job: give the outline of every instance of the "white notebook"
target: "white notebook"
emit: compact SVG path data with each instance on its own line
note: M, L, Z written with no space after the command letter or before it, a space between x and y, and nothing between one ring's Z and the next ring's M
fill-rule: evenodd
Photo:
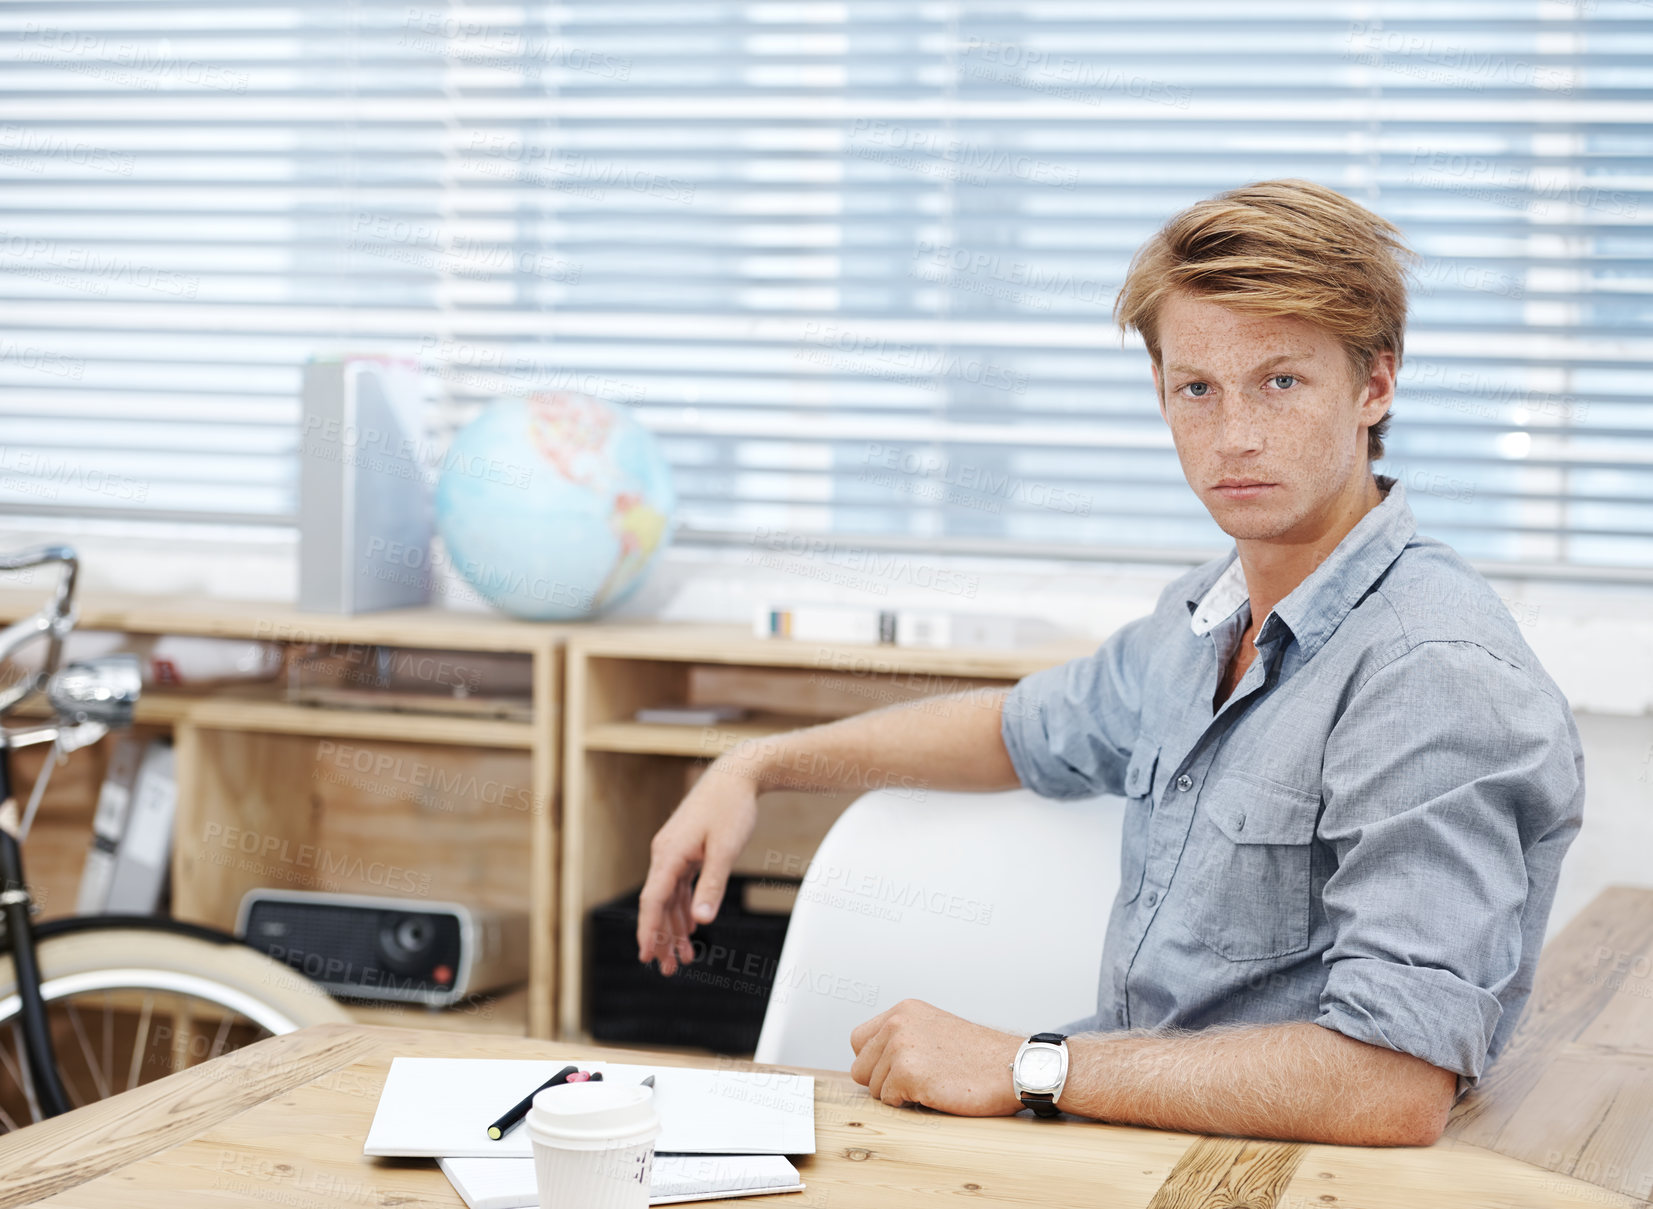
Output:
M532 1154L527 1128L520 1125L497 1142L487 1138L487 1126L568 1063L563 1060L455 1059L396 1057L392 1062L364 1147L365 1155L391 1157L528 1158ZM581 1061L581 1069L602 1070L606 1081L640 1083L649 1074L655 1077L654 1102L662 1123L656 1153L759 1155L814 1154L813 1077L789 1074Z
M699 1155L655 1155L651 1176L650 1205L801 1191L805 1188L795 1167L782 1156ZM470 1209L528 1209L538 1204L534 1161L530 1158L441 1158L438 1164Z

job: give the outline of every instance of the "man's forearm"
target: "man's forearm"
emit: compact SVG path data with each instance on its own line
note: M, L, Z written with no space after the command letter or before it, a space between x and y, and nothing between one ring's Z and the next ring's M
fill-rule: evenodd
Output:
M786 789L826 792L845 789L873 789L887 786L966 791L990 791L1014 788L1020 785L1001 736L1002 705L1008 689L973 690L886 707L823 724L743 742L719 758L714 768L750 777L759 790Z
M1454 1098L1456 1076L1413 1056L1366 1044L1309 1021L1267 1026L1224 1027L1178 1034L1085 1035L1069 1039L1070 1071L1059 1105L1063 1110L1096 1119L1191 1132L1360 1145L1429 1145L1439 1137Z

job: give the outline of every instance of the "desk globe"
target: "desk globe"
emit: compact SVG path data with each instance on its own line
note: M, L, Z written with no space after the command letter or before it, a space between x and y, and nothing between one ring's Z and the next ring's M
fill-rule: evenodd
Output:
M668 467L653 436L621 405L574 393L554 392L493 400L456 435L442 462L435 498L436 524L452 565L485 599L501 610L521 619L567 621L593 617L631 594L667 543L676 501Z

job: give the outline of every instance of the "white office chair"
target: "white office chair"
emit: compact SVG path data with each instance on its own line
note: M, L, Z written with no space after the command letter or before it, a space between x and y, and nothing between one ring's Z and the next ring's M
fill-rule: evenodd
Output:
M918 998L978 1023L1030 1035L1094 1013L1103 934L1119 880L1122 798L1051 801L1024 789L995 794L927 793L921 798L888 789L871 792L854 802L831 828L812 862L793 911L755 1056L761 1062L844 1071L854 1059L848 1036L856 1025L906 998Z

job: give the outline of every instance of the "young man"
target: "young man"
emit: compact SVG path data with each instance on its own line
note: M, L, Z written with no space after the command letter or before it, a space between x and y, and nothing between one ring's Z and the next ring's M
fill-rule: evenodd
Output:
M1125 626L1089 657L1027 677L986 710L964 702L938 726L933 711L897 706L792 733L718 759L655 838L639 928L640 957L670 972L691 956L686 934L714 917L732 863L755 827L757 793L800 768L878 768L944 789L995 790L1023 784L1046 796L1125 795L1122 882L1107 928L1096 1017L1027 1042L910 1000L855 1029L853 1076L881 1098L969 1116L1052 1111L1195 1132L1368 1145L1428 1145L1440 1136L1451 1106L1507 1042L1529 993L1562 858L1582 820L1583 759L1569 708L1484 580L1444 544L1418 536L1400 484L1374 473L1401 360L1406 304L1400 232L1333 190L1289 179L1239 188L1179 213L1136 255L1115 310L1121 326L1144 337L1158 399L1188 482L1237 549L1171 583L1151 615Z

